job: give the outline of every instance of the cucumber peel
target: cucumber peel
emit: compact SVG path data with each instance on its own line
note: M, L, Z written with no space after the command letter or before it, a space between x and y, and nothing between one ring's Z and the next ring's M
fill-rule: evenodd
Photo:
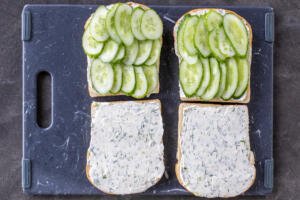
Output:
M220 78L220 70L218 61L214 58L210 58L209 61L210 64L211 78L210 82L205 92L201 97L204 100L210 100L214 98L217 93L219 88Z
M230 99L233 95L237 87L238 81L238 68L236 60L233 58L231 58L227 60L226 65L227 69L226 82L226 86L222 96L223 99L226 100Z
M249 64L247 60L248 59L242 58L241 59L237 59L238 73L238 82L237 87L234 94L234 98L238 98L242 96L245 92L247 88L248 84L249 74L249 68L250 70Z
M144 98L147 94L148 87L147 80L145 74L143 70L143 67L135 67L134 69L135 71L136 85L134 90L131 96L135 98Z

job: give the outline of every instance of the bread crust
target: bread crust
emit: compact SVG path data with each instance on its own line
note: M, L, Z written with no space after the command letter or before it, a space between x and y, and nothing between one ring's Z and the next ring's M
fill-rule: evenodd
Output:
M90 151L88 147L87 153L85 173L86 173L86 176L89 182L96 188L107 194L114 195L124 195L122 194L115 194L98 187L98 186L95 185L91 177L89 172L91 168L91 167L88 163L88 162L90 155ZM115 101L111 102L92 102L91 105L91 118L94 118L95 116L96 109L99 104L103 104L103 103L111 105L115 104L129 102L127 101ZM154 100L136 100L131 102L138 103L158 103L160 108L160 111L162 111L161 101L157 99L152 99ZM159 182L163 176L163 173L162 176L161 176L155 180L155 183L151 186L153 186ZM150 188L145 188L145 190L137 193L145 192L145 191ZM163 136L161 142L162 144L163 142ZM136 194L134 193L129 193L132 194ZM90 145L89 146L90 148Z
M180 23L181 23L185 16L189 14L194 15L202 15L202 14L207 12L213 10L219 13L223 11L227 14L232 14L238 17L245 25L248 33L249 39L248 44L249 46L247 54L247 60L249 64L249 73L247 90L244 95L237 99L224 100L220 98L215 98L211 100L207 101L202 99L198 97L181 97L179 98L183 101L193 101L210 102L231 103L249 103L250 101L251 91L250 80L251 76L251 72L252 50L252 45L253 37L251 25L247 22L248 21L238 14L230 10L217 8L201 8L197 9L191 10L182 15L176 22L173 31L174 42L175 52L178 58L180 63L181 59L177 47L177 34ZM180 85L179 83L179 87L181 87Z
M127 95L125 94L120 92L115 94L110 93L106 94L101 94L96 91L92 86L92 84L90 78L90 64L92 64L88 62L87 71L88 88L88 92L91 97L99 97L112 96L116 96ZM147 6L139 3L131 2L127 2L126 4L131 6L135 8L136 7L140 7L146 10L151 9ZM159 93L160 87L160 85L159 80L157 86L155 89L149 96L152 94L155 94ZM85 30L88 26L91 19L91 15L87 20L84 26L84 28ZM158 72L159 74L160 66L160 56L155 65L157 66ZM161 39L161 43L163 43L163 40L161 35L160 41ZM87 60L89 59L87 55Z
M201 195L193 193L194 192L189 191L189 189L185 186L184 182L181 177L180 168L181 168L180 163L181 158L182 158L181 150L181 146L182 128L183 112L185 107L193 106L202 107L210 107L225 106L221 104L209 104L189 103L182 103L179 105L178 118L178 130L177 153L176 155L177 161L175 165L175 172L177 179L182 186L188 191L195 195L196 196L202 197ZM254 167L254 175L249 185L245 190L240 192L240 194L236 195L237 196L244 193L245 192L254 184L256 178L256 174L255 161L254 154L251 150L250 148L249 160L252 167ZM221 198L228 198L233 197L235 196L225 196ZM248 116L250 115L247 112Z

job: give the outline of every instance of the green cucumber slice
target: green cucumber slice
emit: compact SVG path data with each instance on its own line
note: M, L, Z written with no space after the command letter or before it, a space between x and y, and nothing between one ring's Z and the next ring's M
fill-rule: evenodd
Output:
M227 68L226 85L225 90L222 96L223 99L226 100L230 99L233 95L237 87L238 81L238 67L235 59L233 58L231 58L227 60L226 64Z
M122 84L122 65L118 64L116 64L113 66L114 76L114 82L112 87L110 91L111 93L115 94L119 92L120 92Z
M224 28L220 28L219 30L218 28L218 45L220 46L218 46L221 53L222 54L226 57L233 57L235 55L235 51L230 42L227 38L227 37L223 29Z
M248 85L249 73L250 69L248 61L244 58L245 59L237 59L238 73L238 84L234 94L234 98L238 98L242 96L246 90Z
M154 65L150 66L143 66L143 69L146 76L148 86L148 90L147 94L149 95L157 88L159 81L159 73L157 67Z
M135 39L134 41L130 46L126 46L125 49L125 55L123 59L123 63L127 65L132 65L136 59L137 55L138 55L139 47L138 43Z
M141 30L141 25L142 17L144 13L144 10L142 8L138 7L134 9L131 17L131 29L134 36L136 38L139 40L144 40L146 39Z
M132 66L123 66L122 71L122 84L121 91L127 94L129 94L133 92L135 88L136 82L134 67Z
M211 32L210 31L209 37L209 41L208 39L209 46L213 54L217 59L221 61L225 60L225 56L223 55L219 49L218 40L218 30L216 29Z
M97 59L92 62L90 71L90 75L93 88L99 93L102 94L108 94L111 89L113 85L114 81L114 72L112 67L110 64L102 62L100 59Z
M162 40L160 39L156 39L158 40L154 40L152 46L151 52L149 57L146 61L145 64L147 65L151 65L155 64L160 57L161 48L162 44Z
M231 43L238 55L243 56L245 56L247 52L248 44L248 35L247 30L243 22L236 16L232 14L226 14L223 21L224 27L225 32L231 42Z
M125 48L122 44L120 47L119 45L119 49L117 54L113 60L112 62L115 63L123 59L125 55Z
M100 56L100 59L104 62L111 62L116 56L118 52L119 46L119 44L113 40L108 40L105 44L102 52Z
M115 19L114 21L115 14L117 9L120 4L121 3L117 3L113 5L109 10L107 14L106 21L106 27L109 34L112 39L118 43L121 43L121 40L116 30L115 25Z
M159 16L154 10L150 9L146 11L145 11L143 15L142 14L141 26L141 30L143 35L148 39L149 39L153 40L158 39L162 36L163 30L163 25L161 20Z
M120 38L126 46L128 46L132 44L134 40L134 37L131 31L131 23L130 25L131 19L132 10L131 6L130 6L126 4L120 4L116 10L114 18L115 26L115 27Z
M95 12L92 19L91 18L90 26L90 30L91 34L95 40L102 42L105 41L109 38L109 35L106 28L106 16L108 11L106 7L104 6L100 6Z
M92 14L91 15L86 21L84 25L84 30L88 29L89 26L92 18L93 18L94 13Z
M194 64L191 65L184 61L183 60L180 64L179 69L179 78L181 86L184 92L187 97L191 97L197 91L199 87L201 82L202 76L203 71L201 62L199 62L199 61Z
M220 27L222 25L223 19L222 15L219 13L215 11L210 11L205 15L206 21L206 25L207 29L209 32L215 29Z
M177 32L177 48L178 52L183 59L184 60L189 64L195 64L198 60L198 56L196 55L189 55L187 51L184 46L184 33L186 21L189 17L187 15L182 21L179 26Z
M205 21L203 16L200 16L198 20L198 24L196 26L196 30L194 39L195 45L199 51L202 55L202 56L207 57L211 54L210 47L209 49L208 39L209 35L205 25Z
M194 39L196 28L196 26L198 21L198 17L196 16L192 16L188 18L187 17L185 28L183 35L184 35L183 38L184 46L188 53L192 55L195 55L197 52L197 50L195 46Z
M142 67L135 67L134 70L135 70L136 84L134 91L131 95L132 97L137 98L142 98L146 96L147 94L148 85L147 84L147 80L144 72Z
M85 53L90 56L98 56L101 52L103 48L103 44L102 42L98 42L92 37L90 33L89 28L84 32L82 39L82 45Z
M205 92L201 97L204 100L209 100L213 99L216 95L218 91L220 82L220 78L221 74L220 72L219 65L218 61L214 58L210 58L209 60L210 64L211 78L210 82Z
M202 58L200 59L203 67L203 76L202 81L199 88L196 93L196 96L199 97L204 93L210 82L211 77L210 72L209 59L205 58Z
M226 71L227 73L226 64L224 63L220 63L221 77L220 84L218 92L217 97L221 97L223 95L226 85L226 74L227 76Z
M144 63L149 57L151 52L152 46L152 41L150 40L146 40L142 41L139 41L139 48L138 53L136 59L134 63L134 65L140 65Z

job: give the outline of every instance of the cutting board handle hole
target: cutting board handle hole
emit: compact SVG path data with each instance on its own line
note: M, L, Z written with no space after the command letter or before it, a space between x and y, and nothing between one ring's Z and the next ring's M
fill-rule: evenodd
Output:
M52 85L52 79L51 74L45 71L41 71L43 72L38 73L37 78L37 124L42 128L47 128L51 125L52 119L52 89L51 91Z

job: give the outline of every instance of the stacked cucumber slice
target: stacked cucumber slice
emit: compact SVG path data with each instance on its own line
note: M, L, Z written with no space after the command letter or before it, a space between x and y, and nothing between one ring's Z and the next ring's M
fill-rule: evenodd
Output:
M99 6L97 10L91 16L87 21L85 25L85 30L82 39L82 45L85 53L92 62L88 67L89 83L92 89L100 95L108 95L123 94L137 98L143 98L152 93L157 92L159 81L159 62L162 43L162 35L163 27L162 22L159 16L154 10L134 4L117 3L107 6Z
M175 28L177 38L176 39L177 53L180 58L179 73L180 85L186 98L195 97L206 101L214 99L220 99L224 100L237 99L241 98L245 93L249 84L250 64L250 48L249 40L250 34L241 18L237 15L231 12L222 11L213 9L209 9L204 12L197 15L186 14Z

